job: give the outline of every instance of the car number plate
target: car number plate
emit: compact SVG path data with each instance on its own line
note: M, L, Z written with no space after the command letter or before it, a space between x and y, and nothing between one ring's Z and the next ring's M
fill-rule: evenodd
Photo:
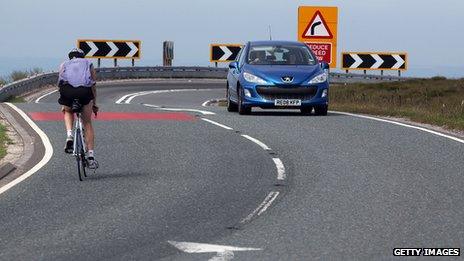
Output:
M276 99L275 102L275 106L301 106L301 100L299 99Z

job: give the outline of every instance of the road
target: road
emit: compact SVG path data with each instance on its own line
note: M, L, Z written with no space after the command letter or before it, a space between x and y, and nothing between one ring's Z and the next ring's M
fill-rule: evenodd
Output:
M53 120L53 112L57 110L57 92L44 97L37 103L16 104L32 117L34 112L42 112L50 120L36 120L37 125L49 136L54 152L52 159L39 171L0 196L0 260L156 260L311 260L316 259L361 260L393 259L392 250L396 247L463 247L464 231L464 170L464 144L453 140L416 129L368 119L333 113L325 117L303 116L295 111L270 111L256 110L251 116L240 116L217 106L201 107L206 100L224 97L224 82L208 80L159 80L102 84L98 97L102 112L101 120L95 121L97 140L96 155L102 167L83 182L78 182L74 158L62 153L64 138L63 122ZM208 253L188 253L175 248L172 241L201 243L260 249L249 251L228 251L204 250ZM141 112L146 118L134 120Z

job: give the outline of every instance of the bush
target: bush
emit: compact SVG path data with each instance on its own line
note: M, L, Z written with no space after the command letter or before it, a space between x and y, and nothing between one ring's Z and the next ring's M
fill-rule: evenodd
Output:
M26 71L13 71L10 75L11 80L13 81L17 81L28 77L29 75L30 74Z
M431 78L431 80L438 81L443 80L447 80L447 78L443 76L435 76Z
M43 73L44 72L42 68L36 67L34 68L29 71L29 75L31 76Z
M2 77L0 77L0 86L6 85L8 83L7 79L6 79Z
M3 78L4 84L5 84L11 81L16 81L32 76L43 73L43 69L38 67L36 67L31 69L23 71L21 70L16 70L11 73L8 78L9 79ZM1 85L1 80L0 83Z
M4 125L0 124L0 159L2 158L6 155L7 151L7 145L10 141L11 142L6 133L6 128Z

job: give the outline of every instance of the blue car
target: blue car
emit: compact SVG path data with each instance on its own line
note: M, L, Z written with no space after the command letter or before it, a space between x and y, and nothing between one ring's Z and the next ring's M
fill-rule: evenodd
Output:
M319 62L316 57L307 45L301 42L279 41L258 41L246 43L238 55L236 61L230 63L227 78L227 111L237 111L241 114L250 114L253 107L268 108L291 108L300 109L303 114L310 114L314 110L316 115L327 115L328 107L329 67L327 63Z

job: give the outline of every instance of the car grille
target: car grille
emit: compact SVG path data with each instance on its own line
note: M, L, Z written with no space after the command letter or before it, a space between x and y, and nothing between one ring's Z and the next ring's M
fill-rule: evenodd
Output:
M264 99L268 100L273 101L277 99L299 99L303 101L312 99L316 95L317 91L317 87L304 87L294 86L296 87L290 86L281 87L269 86L260 86L256 87L257 93Z

